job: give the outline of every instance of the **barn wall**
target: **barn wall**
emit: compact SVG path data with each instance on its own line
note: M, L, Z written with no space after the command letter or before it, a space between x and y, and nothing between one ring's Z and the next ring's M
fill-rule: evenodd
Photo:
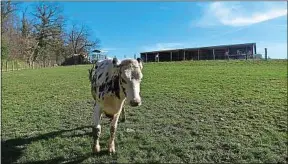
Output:
M224 53L229 52L229 59L244 59L247 57L245 56L237 56L237 50L242 52L239 54L248 53L249 50L253 54L255 54L256 50L256 44L244 44L242 45L236 45L220 46L208 47L196 49L188 49L176 50L172 50L172 61L193 60L223 60L228 59L228 57ZM163 61L171 61L171 54L170 56L171 51L160 51L158 52L153 52L147 53L147 62L155 62L155 57L158 53L159 55L159 62ZM145 53L141 53L141 58L146 62L146 58ZM185 60L184 57L184 50L185 52ZM214 56L213 53L213 48L214 50ZM199 51L199 56L198 53L198 49Z

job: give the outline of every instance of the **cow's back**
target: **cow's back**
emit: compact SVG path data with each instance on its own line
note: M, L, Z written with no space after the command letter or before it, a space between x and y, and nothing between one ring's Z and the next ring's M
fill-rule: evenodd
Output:
M107 77L111 76L113 72L111 72L113 68L112 59L104 59L106 60L101 60L96 63L95 69L95 73L94 77L96 80L96 86L98 86L98 87L102 85L102 84L106 82L107 81L105 81Z
M113 67L113 59L109 58L107 59L101 60L96 62L95 66L92 73L92 79L91 83L92 89L92 94L95 100L96 100L96 96L103 93L100 92L106 92L99 89L102 86L106 85L107 82L111 80L114 74Z

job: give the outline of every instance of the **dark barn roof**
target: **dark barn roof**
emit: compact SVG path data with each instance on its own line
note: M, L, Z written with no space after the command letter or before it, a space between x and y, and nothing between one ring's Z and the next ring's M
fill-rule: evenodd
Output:
M164 50L152 51L146 52L142 52L139 54L152 53L165 52L169 52L173 51L173 52L177 51L190 50L205 49L210 49L223 48L227 47L231 48L235 47L248 46L256 45L256 43L246 43L242 44L238 44L224 45L211 46L203 47L187 48L176 49Z
M101 51L96 49L92 51L92 52L96 53L94 52L98 53L101 53Z

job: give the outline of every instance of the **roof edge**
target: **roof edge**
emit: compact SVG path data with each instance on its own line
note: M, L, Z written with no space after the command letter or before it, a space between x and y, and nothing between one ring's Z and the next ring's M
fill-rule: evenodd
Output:
M140 52L140 54L150 53L165 52L177 51L184 50L190 50L197 49L212 48L222 47L237 46L252 45L256 45L255 41L254 43L249 43L233 44L222 45L212 46L199 47L189 48L180 48L176 49L162 50L152 51Z

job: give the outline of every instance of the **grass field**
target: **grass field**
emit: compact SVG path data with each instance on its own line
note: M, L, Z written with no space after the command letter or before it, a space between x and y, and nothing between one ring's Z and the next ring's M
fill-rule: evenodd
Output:
M116 154L109 156L107 152L107 146L109 135L109 119L103 116L100 144L103 152L95 156L91 154L91 148L92 140L90 127L93 101L91 96L87 69L92 66L75 66L24 70L2 73L2 163L81 163L103 162L108 163L128 163L136 162L140 163L155 162L185 163L196 162L236 162L240 163L249 162L275 162L286 163L288 159L287 150L287 64L287 60L275 61L207 61L159 63L145 64L143 72L144 76L141 91L143 102L141 107L133 108L127 107L127 121L119 123L117 131L116 148Z

